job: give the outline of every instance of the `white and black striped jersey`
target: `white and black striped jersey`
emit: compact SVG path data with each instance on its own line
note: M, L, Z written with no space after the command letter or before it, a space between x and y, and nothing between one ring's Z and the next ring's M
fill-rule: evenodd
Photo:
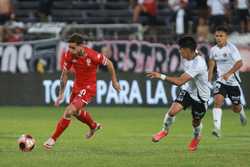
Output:
M235 72L235 74L231 75L229 79L227 81L223 80L222 76L226 73L234 66L237 61L242 60L241 56L236 46L229 42L225 45L225 46L221 48L216 45L211 48L210 55L210 59L214 60L216 62L217 70L217 81L218 81L224 84L232 86L238 86L241 81L239 75L239 71Z

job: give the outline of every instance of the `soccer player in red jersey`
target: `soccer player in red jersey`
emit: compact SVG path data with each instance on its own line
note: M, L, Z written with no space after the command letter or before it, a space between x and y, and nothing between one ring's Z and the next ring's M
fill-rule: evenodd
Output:
M88 125L90 129L88 133L86 134L86 138L89 139L95 134L95 132L101 128L100 124L94 121L90 114L86 109L86 106L96 94L96 73L99 66L100 65L108 66L106 67L111 75L112 84L114 89L118 92L121 90L119 83L118 83L116 75L112 62L102 54L99 53L87 47L83 43L85 39L79 34L74 34L68 39L69 49L65 56L65 61L60 80L60 89L58 98L55 102L55 106L59 106L64 97L64 91L68 78L68 74L71 67L75 68L74 69L74 74L75 78L71 95L70 100L70 104L66 108L64 113L62 117L58 122L54 132L51 136L43 145L46 149L51 149L54 145L59 137L69 125L71 121L71 117L74 116L80 121Z

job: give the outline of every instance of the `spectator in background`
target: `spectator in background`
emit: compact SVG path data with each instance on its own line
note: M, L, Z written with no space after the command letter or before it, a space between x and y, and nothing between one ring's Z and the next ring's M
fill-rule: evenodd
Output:
M250 6L249 5L248 0L236 0L236 5L235 5L236 7L238 19L237 20L239 21L240 27L240 31L241 33L245 33L249 31L250 29L249 25L247 24L250 24L248 20L249 15L249 11L248 10Z
M5 29L4 31L4 26L1 26L0 24L0 43L4 41L4 33Z
M215 31L215 27L222 25L223 25L228 22L227 19L227 17L229 13L229 7L228 9L229 4L229 0L207 0L207 4L209 8L209 17L210 15L209 22L210 29L213 33Z
M207 7L208 9L207 5L206 1L207 3L207 0L196 0L196 4L198 11L198 15L201 16L205 17L206 16L207 18L208 12Z
M4 24L9 20L13 11L13 7L12 6L11 0L0 0L0 26Z
M19 21L17 21L15 16L16 15L12 14L9 20L5 23L5 27L7 28L7 34L4 35L6 35L5 42L19 42L24 40L24 35L25 27L23 22Z
M177 38L178 38L184 34L188 32L188 19L189 21L188 15L188 11L186 9L188 4L188 0L180 0L179 3L179 7L176 12L176 18L175 16L176 24L176 30Z
M21 22L17 22L11 26L14 26L12 27L11 28L11 32L10 34L7 42L19 42L24 40L24 24Z
M207 23L207 19L206 19L203 17L199 17L198 21L197 30L196 28L197 41L200 42L206 42L208 41L209 31L209 27Z
M24 37L25 26L23 22L22 21L18 21L15 14L13 12L9 20L9 22L8 20L5 24L5 27L7 27L11 29L12 31L12 35L13 33L15 40L13 41L22 41L24 39L23 35Z
M138 1L135 7L134 6L133 15L133 21L134 23L138 23L139 21L139 16L141 15L145 15L147 18L146 24L152 25L156 24L156 17L157 7L156 0L138 0Z
M44 22L50 21L48 22L52 21L52 19L50 15L51 13L51 8L54 0L39 0L38 16L41 19L39 20L43 22L46 21Z

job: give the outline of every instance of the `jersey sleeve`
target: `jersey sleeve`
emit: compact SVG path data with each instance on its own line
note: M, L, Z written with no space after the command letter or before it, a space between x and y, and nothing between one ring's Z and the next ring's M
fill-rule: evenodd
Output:
M66 70L70 70L70 69L72 65L72 59L69 53L70 52L66 52L64 56L64 60L63 69Z
M231 50L233 51L231 51L232 53L232 57L235 62L240 61L238 60L242 60L239 50L234 46L233 46Z
M197 64L199 65L196 64L200 62L195 62L197 61L193 62L193 64L189 66L188 67L185 71L185 73L186 73L192 77L193 78L201 72L200 64Z
M91 49L87 49L88 54L91 59L95 64L102 65L106 66L107 64L107 59L108 61L107 57L102 54L95 51Z
M193 69L189 69L184 72L186 73L192 77L193 78L197 75L198 75L200 71L198 70Z
M214 59L214 48L211 48L209 55L209 59Z

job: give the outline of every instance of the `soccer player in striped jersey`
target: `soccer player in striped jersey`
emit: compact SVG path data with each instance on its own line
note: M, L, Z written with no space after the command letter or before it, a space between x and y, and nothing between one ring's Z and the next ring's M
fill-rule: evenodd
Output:
M176 114L186 108L191 107L192 114L193 138L190 143L188 147L189 151L195 151L198 147L199 142L201 138L202 122L201 122L207 110L207 102L210 96L210 91L209 87L207 66L205 60L196 50L197 43L192 37L186 36L179 40L180 53L183 59L182 61L184 69L184 72L178 77L173 77L164 75L157 72L151 72L147 74L148 77L153 78L158 78L176 85L181 86L181 90L178 96L172 104L169 110L166 114L163 122L163 126L162 130L155 134L152 139L153 142L157 142L168 135L170 128L173 123L175 119Z
M217 67L217 77L215 85L213 90L214 102L214 106L212 110L213 115L214 127L212 134L217 137L221 137L221 128L222 110L221 108L223 104L226 97L229 97L232 103L232 110L236 113L238 113L240 117L240 121L242 125L247 125L247 118L245 114L244 109L241 103L240 97L241 97L240 85L241 81L239 75L239 70L243 64L241 56L236 46L231 43L227 41L228 30L226 26L221 26L216 28L215 35L215 39L217 44L211 48L209 62L209 77L208 79L211 83L213 76L214 68Z

